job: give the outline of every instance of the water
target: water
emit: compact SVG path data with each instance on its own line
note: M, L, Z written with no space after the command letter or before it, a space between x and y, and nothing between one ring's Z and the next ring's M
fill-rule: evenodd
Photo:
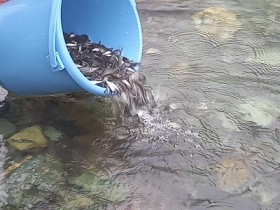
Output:
M175 210L200 210L204 209L219 210L246 210L253 209L270 210L279 209L280 164L279 152L280 148L279 133L280 126L279 119L280 114L279 97L280 38L279 7L278 1L268 0L240 1L236 0L219 1L193 0L189 1L177 0L139 0L138 4L144 35L144 54L141 68L153 90L158 105L151 113L139 111L140 122L130 121L122 122L112 114L110 101L98 99L86 95L71 97L32 99L11 98L11 110L4 116L19 129L36 124L44 128L52 127L62 132L64 136L57 142L50 141L47 148L38 154L50 154L61 159L64 166L64 178L68 181L61 186L61 191L73 189L69 182L72 178L83 174L85 170L100 170L106 173L110 180L116 182L130 190L122 202L111 202L103 209L134 210ZM14 161L22 156L9 148L9 154ZM48 205L61 204L61 199L54 199ZM213 9L205 13L198 13L210 7L226 9ZM119 200L112 196L104 195L109 200ZM118 191L111 184L108 189ZM81 195L85 192L75 188ZM95 209L95 207L84 207L84 209ZM217 15L211 17L211 12Z

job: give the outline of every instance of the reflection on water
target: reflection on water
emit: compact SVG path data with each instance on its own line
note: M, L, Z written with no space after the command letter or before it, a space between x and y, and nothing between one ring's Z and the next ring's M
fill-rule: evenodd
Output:
M280 121L279 91L280 41L279 2L272 0L237 1L171 0L137 0L144 33L144 55L141 69L146 75L154 93L158 106L150 112L140 111L138 120L128 119L122 123L113 116L110 101L86 95L29 99L10 96L11 108L0 121L1 132L7 138L23 129L39 125L48 142L47 147L38 151L18 152L8 145L10 160L6 163L5 168L12 166L4 182L0 179L0 196L10 204L5 209L103 209L136 210L160 209L171 210L234 209L238 210L261 209L279 209L280 167ZM27 155L31 155L32 159L21 163ZM21 139L20 143L29 144L31 140ZM0 154L4 159L7 154L1 148Z

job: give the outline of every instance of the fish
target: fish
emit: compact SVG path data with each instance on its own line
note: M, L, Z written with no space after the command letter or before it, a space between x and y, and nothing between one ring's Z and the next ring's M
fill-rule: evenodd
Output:
M67 43L66 46L69 47L77 47L78 46L77 43Z
M139 64L122 55L122 49L115 49L106 47L100 42L98 43L92 42L89 36L85 34L81 35L70 33L71 34L64 33L64 37L66 46L73 61L84 76L89 80L92 85L97 85L104 88L106 94L111 95L113 100L117 99L122 101L131 112L135 114L135 110L139 107L149 103L152 98L149 93L145 88L146 78L144 75L139 73L136 69Z

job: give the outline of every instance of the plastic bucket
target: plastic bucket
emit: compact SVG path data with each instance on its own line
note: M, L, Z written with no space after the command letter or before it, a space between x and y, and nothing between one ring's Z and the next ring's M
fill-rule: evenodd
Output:
M46 95L86 91L96 95L105 96L105 89L98 86L94 85L86 79L76 66L69 54L63 37L63 32L81 34L87 34L95 42L100 42L106 46L118 49L123 49L123 55L137 62L140 62L142 53L142 33L139 18L134 0L28 0L12 0L0 5L0 85L14 93L22 95Z

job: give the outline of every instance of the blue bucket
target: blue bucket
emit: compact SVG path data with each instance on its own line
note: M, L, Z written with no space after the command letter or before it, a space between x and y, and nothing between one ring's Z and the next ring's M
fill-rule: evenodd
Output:
M134 0L10 0L0 6L0 85L11 92L22 95L47 95L86 91L96 95L105 96L105 89L91 83L79 70L71 58L64 41L63 32L79 34L86 34L95 42L100 42L106 46L116 49L123 49L123 55L136 62L140 62L142 53L142 32L139 18Z

